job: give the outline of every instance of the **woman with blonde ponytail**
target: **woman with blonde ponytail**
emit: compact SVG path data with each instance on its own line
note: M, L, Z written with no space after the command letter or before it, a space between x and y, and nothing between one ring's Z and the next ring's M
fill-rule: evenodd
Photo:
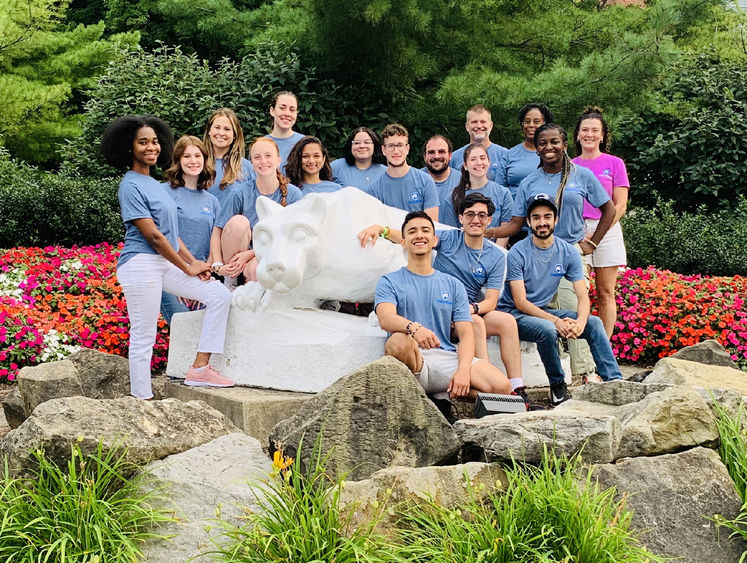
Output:
M615 296L615 289L619 266L626 266L626 250L619 221L626 211L628 198L629 184L625 163L619 158L609 154L610 142L610 131L601 108L594 106L587 106L578 120L574 132L576 158L572 159L575 165L587 168L595 175L611 198L615 209L615 216L612 225L592 253L585 256L588 265L592 267L595 273L595 283L597 291L599 315L609 338L613 333L617 315ZM584 201L584 216L586 237L594 237L601 219L600 211Z
M207 151L207 157L206 164L215 169L215 178L207 192L215 196L222 205L232 188L240 182L254 179L254 172L250 163L245 157L244 138L243 131L237 116L233 110L226 108L221 108L214 111L209 118L206 124L203 141Z
M256 138L251 144L249 151L251 163L256 177L252 180L243 183L233 190L222 207L221 212L216 220L211 239L211 255L215 261L212 265L214 271L224 277L224 283L231 289L236 288L238 275L243 273L247 280L256 281L256 270L257 262L251 247L252 228L258 221L256 210L256 200L263 195L284 206L302 199L302 192L280 172L281 157L277 144L267 137Z
M558 220L554 230L555 236L576 247L580 254L585 255L592 253L613 223L616 211L610 197L592 172L585 168L574 165L567 153L567 133L561 126L554 124L544 124L535 131L535 143L540 161L540 166L520 183L514 205L512 221L507 225L487 230L486 235L501 237L515 235L526 221L527 207L537 194L544 193L554 198L558 209ZM584 381L594 382L601 381L586 341L575 339L568 339L572 374L582 376ZM562 309L577 311L577 302L571 283L563 279L558 290L557 299L551 306ZM601 215L597 228L591 237L586 237L584 229L583 206L585 200L600 211Z

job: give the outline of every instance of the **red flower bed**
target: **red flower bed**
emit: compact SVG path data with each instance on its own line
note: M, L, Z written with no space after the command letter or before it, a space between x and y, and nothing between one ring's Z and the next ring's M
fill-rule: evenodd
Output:
M19 248L0 252L0 378L14 379L18 368L60 358L81 346L123 356L127 355L129 325L124 298L115 277L116 261L121 247L104 243L94 246L72 247ZM165 365L168 342L168 327L161 319L152 364L155 369Z
M627 270L619 277L617 291L618 319L612 339L613 349L618 359L653 364L660 358L668 356L685 346L692 345L706 339L716 339L723 345L742 369L747 369L747 310L745 306L747 295L747 277L707 277L698 275L688 276L650 267Z

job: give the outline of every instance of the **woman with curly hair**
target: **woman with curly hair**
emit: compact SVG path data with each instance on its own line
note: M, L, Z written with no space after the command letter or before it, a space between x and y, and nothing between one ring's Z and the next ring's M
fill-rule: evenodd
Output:
M233 191L223 206L214 226L211 238L211 255L215 261L212 265L213 271L224 277L224 283L231 291L238 285L238 275L243 274L246 280L256 281L257 260L251 246L252 229L258 221L256 210L256 201L261 196L267 197L283 206L296 202L302 198L302 192L280 171L281 157L277 144L268 137L255 138L250 147L250 159L256 175L255 179L242 185Z
M230 293L223 287L210 279L210 267L206 262L196 259L179 238L177 205L167 192L167 188L150 176L150 169L157 164L164 166L171 162L173 142L170 127L160 119L150 116L125 116L109 124L102 138L101 153L110 165L127 170L120 184L118 195L125 228L125 242L117 264L117 277L125 295L130 323L129 357L131 394L138 398L149 399L153 397L150 368L153 347L156 339L158 315L162 290L205 303L206 309L195 360L186 374L185 384L196 386L232 386L234 382L221 376L209 363L211 354L223 352L230 302Z
M294 146L289 155L286 165L286 173L291 182L302 190L302 194L332 192L341 189L341 185L332 181L332 173L328 158L327 150L318 138L311 136L306 136Z

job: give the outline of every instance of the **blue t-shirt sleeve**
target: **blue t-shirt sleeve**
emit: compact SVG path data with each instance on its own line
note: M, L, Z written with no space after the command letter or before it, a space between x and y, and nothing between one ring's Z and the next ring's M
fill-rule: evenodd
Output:
M229 219L235 215L241 214L243 205L242 190L237 188L231 191L226 199L217 216L215 223L215 227L224 228Z
M572 282L579 281L584 279L584 275L581 261L581 257L574 247L569 246L568 257L568 268L565 277Z
M502 194L501 211L499 219L500 223L510 222L513 214L514 203L509 190L505 186L502 190Z
M152 218L152 214L138 186L132 182L123 182L119 191L120 195L120 199L121 215L124 222L132 221L136 219L147 218Z
M381 303L391 303L395 305L398 303L395 289L390 279L386 276L382 276L377 283L375 294L374 309Z
M527 180L529 176L521 181L517 189L516 197L513 203L513 211L512 215L518 217L526 217L528 184Z
M454 295L454 301L452 313L452 322L457 322L464 321L471 322L472 319L466 290L461 282L454 278L453 277Z
M425 182L423 188L423 208L426 209L439 206L439 201L437 189L433 178L429 175L425 174Z
M523 257L519 252L512 249L508 254L507 264L506 281L524 280L523 263Z
M288 205L296 202L300 200L304 195L299 188L292 184L288 184L287 191L286 202Z
M494 266L490 271L486 286L489 289L496 289L501 290L505 284L506 272L506 256L504 252L499 250L498 253L499 255Z

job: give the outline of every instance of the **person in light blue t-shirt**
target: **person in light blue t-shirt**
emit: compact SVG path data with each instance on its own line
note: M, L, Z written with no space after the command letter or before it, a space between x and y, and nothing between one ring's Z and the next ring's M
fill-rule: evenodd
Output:
M583 339L588 342L600 376L605 381L622 378L601 320L595 316L590 316L590 304L580 257L577 251L569 244L553 235L557 221L557 206L548 194L537 194L527 207L528 222L532 235L513 246L508 254L507 287L499 302L499 309L510 313L516 318L521 340L536 342L550 383L550 399L553 407L571 398L565 383L565 374L560 360L557 342L559 337L572 340ZM577 312L549 307L562 278L568 279L572 284L578 300Z
M262 195L284 206L294 203L302 198L302 192L288 180L279 170L280 156L277 145L267 137L261 137L254 140L250 146L250 158L256 174L256 179L235 189L222 207L221 212L216 220L211 239L211 254L214 260L213 269L224 277L224 283L232 290L236 287L238 276L243 273L246 280L256 281L257 260L251 246L252 229L259 220L256 211L256 201Z
M210 263L210 239L215 220L220 210L220 205L217 199L207 191L214 173L207 159L207 151L205 145L195 136L183 136L175 143L172 165L164 172L168 181L163 184L167 192L177 204L178 230L181 240L196 259ZM197 301L185 299L164 291L161 297L161 312L166 322L170 325L173 314L204 307Z
M384 155L387 159L387 171L366 191L386 205L407 211L424 210L434 221L438 221L438 197L434 181L429 175L411 167L407 163L407 157L410 148L407 129L398 124L391 124L386 126L382 133Z
M331 163L332 175L332 180L344 187L353 186L365 191L386 171L386 160L382 152L381 143L377 134L367 127L358 127L348 136L343 151L343 157L335 160Z
M243 130L236 114L230 108L220 108L212 113L206 124L203 140L208 156L206 163L215 170L213 184L208 188L208 192L217 198L220 204L224 201L232 189L243 182L254 178L254 172L249 161L245 158L244 139Z
M341 185L331 181L332 174L327 151L319 139L313 136L306 136L294 146L289 155L285 170L291 182L299 188L304 196L310 193L329 193L341 189Z
M301 140L305 135L293 131L298 115L298 101L296 95L288 91L281 91L274 95L270 109L270 114L273 119L273 130L266 136L276 142L281 158L280 170L284 172L288 156L295 144Z
M470 136L470 143L454 151L451 158L451 167L461 171L464 160L464 152L470 144L480 144L487 151L490 161L490 167L487 173L488 179L499 183L504 175L505 162L508 152L506 148L490 141L490 136L493 126L490 112L484 105L474 105L467 111L465 127Z
M109 164L120 169L128 169L119 187L118 196L125 229L125 241L117 265L117 279L125 295L130 326L128 357L131 393L135 398L148 399L153 397L151 382L151 360L156 338L160 303L162 290L204 303L206 308L195 359L185 376L185 385L230 387L234 383L220 374L208 364L212 353L222 353L231 301L230 293L220 284L210 280L210 265L193 256L179 238L177 205L167 192L165 187L150 176L150 167L158 164L165 167L171 162L173 139L170 127L160 119L150 116L126 116L113 121L104 132L101 144L101 153Z
M459 182L461 175L460 171L450 167L452 144L449 139L441 135L434 135L426 141L423 154L425 166L421 171L430 175L435 183L439 200L439 223L448 224L443 218L450 212L449 208L452 204L452 194L453 190Z
M377 284L375 296L375 309L380 326L390 334L385 346L385 353L403 362L413 373L426 392L435 394L437 398L456 397L476 397L476 392L503 393L510 391L510 386L504 374L488 362L474 357L474 337L467 295L463 285L454 277L434 269L431 263L431 252L437 241L433 221L424 211L409 212L402 226L402 245L407 253L407 266L382 277ZM450 340L450 331L452 322L459 338L459 343L456 347Z

